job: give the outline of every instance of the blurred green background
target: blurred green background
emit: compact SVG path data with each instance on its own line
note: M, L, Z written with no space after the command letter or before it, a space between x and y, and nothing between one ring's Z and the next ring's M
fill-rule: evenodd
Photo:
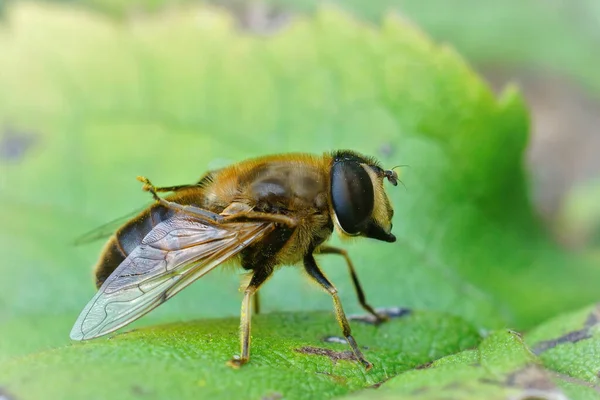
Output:
M79 234L150 203L134 176L145 175L161 186L192 182L207 170L261 154L294 151L319 152L348 147L380 158L385 165L409 164L401 176L408 189L389 188L396 210L394 226L400 241L394 245L361 241L346 243L372 304L440 311L459 316L483 330L508 326L525 330L555 314L596 301L600 259L600 31L600 7L597 1L352 1L298 1L224 2L84 0L52 2L0 1L0 274L0 360L66 344L71 324L94 291L90 272L103 243L74 247L71 243ZM194 318L238 315L238 276L215 272L140 321L139 325ZM264 287L264 311L330 309L330 299L305 281L299 272L291 268L282 271ZM340 291L349 312L359 311L342 260L321 261ZM505 89L509 81L520 89L523 99L514 88Z

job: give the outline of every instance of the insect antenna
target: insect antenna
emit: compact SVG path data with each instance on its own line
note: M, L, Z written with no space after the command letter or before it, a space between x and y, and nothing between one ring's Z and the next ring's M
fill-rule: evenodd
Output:
M395 173L395 180L401 183L405 190L406 191L407 191L407 187L406 186L401 179L399 179L397 174L394 170L397 168L408 167L410 168L410 165L405 164L394 166L394 167L390 169Z

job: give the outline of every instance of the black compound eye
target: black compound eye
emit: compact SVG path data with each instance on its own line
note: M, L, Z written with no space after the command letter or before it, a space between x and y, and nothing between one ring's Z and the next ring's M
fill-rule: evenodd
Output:
M342 229L349 234L360 234L371 216L374 205L374 191L372 182L368 174L362 166L356 162L352 161L341 161L334 163L331 173L331 192L333 208Z

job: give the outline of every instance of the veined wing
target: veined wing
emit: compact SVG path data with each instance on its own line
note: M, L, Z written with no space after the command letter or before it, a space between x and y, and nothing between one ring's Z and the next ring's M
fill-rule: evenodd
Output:
M70 336L72 340L87 340L110 333L137 319L167 300L184 288L251 244L259 240L274 229L274 223L237 223L218 225L211 225L185 214L177 213L173 217L158 224L154 228L107 279L81 313L72 329Z
M73 240L73 244L77 246L85 244L94 242L101 239L106 239L112 235L122 226L128 221L134 217L140 214L150 206L146 207L130 213L124 216L117 218L79 236Z

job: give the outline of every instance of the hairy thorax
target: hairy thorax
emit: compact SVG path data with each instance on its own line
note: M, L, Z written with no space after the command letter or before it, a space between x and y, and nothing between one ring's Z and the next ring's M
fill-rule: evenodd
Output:
M244 268L251 269L262 267L266 264L270 266L295 264L301 260L302 256L325 241L332 234L333 224L329 214L330 205L328 197L329 178L327 164L328 160L318 157L306 157L290 159L279 159L275 157L242 163L217 172L205 189L206 206L241 204L254 211L272 214L283 214L296 219L298 224L294 229L280 227L262 242L260 248L248 248L242 255L242 264ZM215 212L224 212L218 206Z

